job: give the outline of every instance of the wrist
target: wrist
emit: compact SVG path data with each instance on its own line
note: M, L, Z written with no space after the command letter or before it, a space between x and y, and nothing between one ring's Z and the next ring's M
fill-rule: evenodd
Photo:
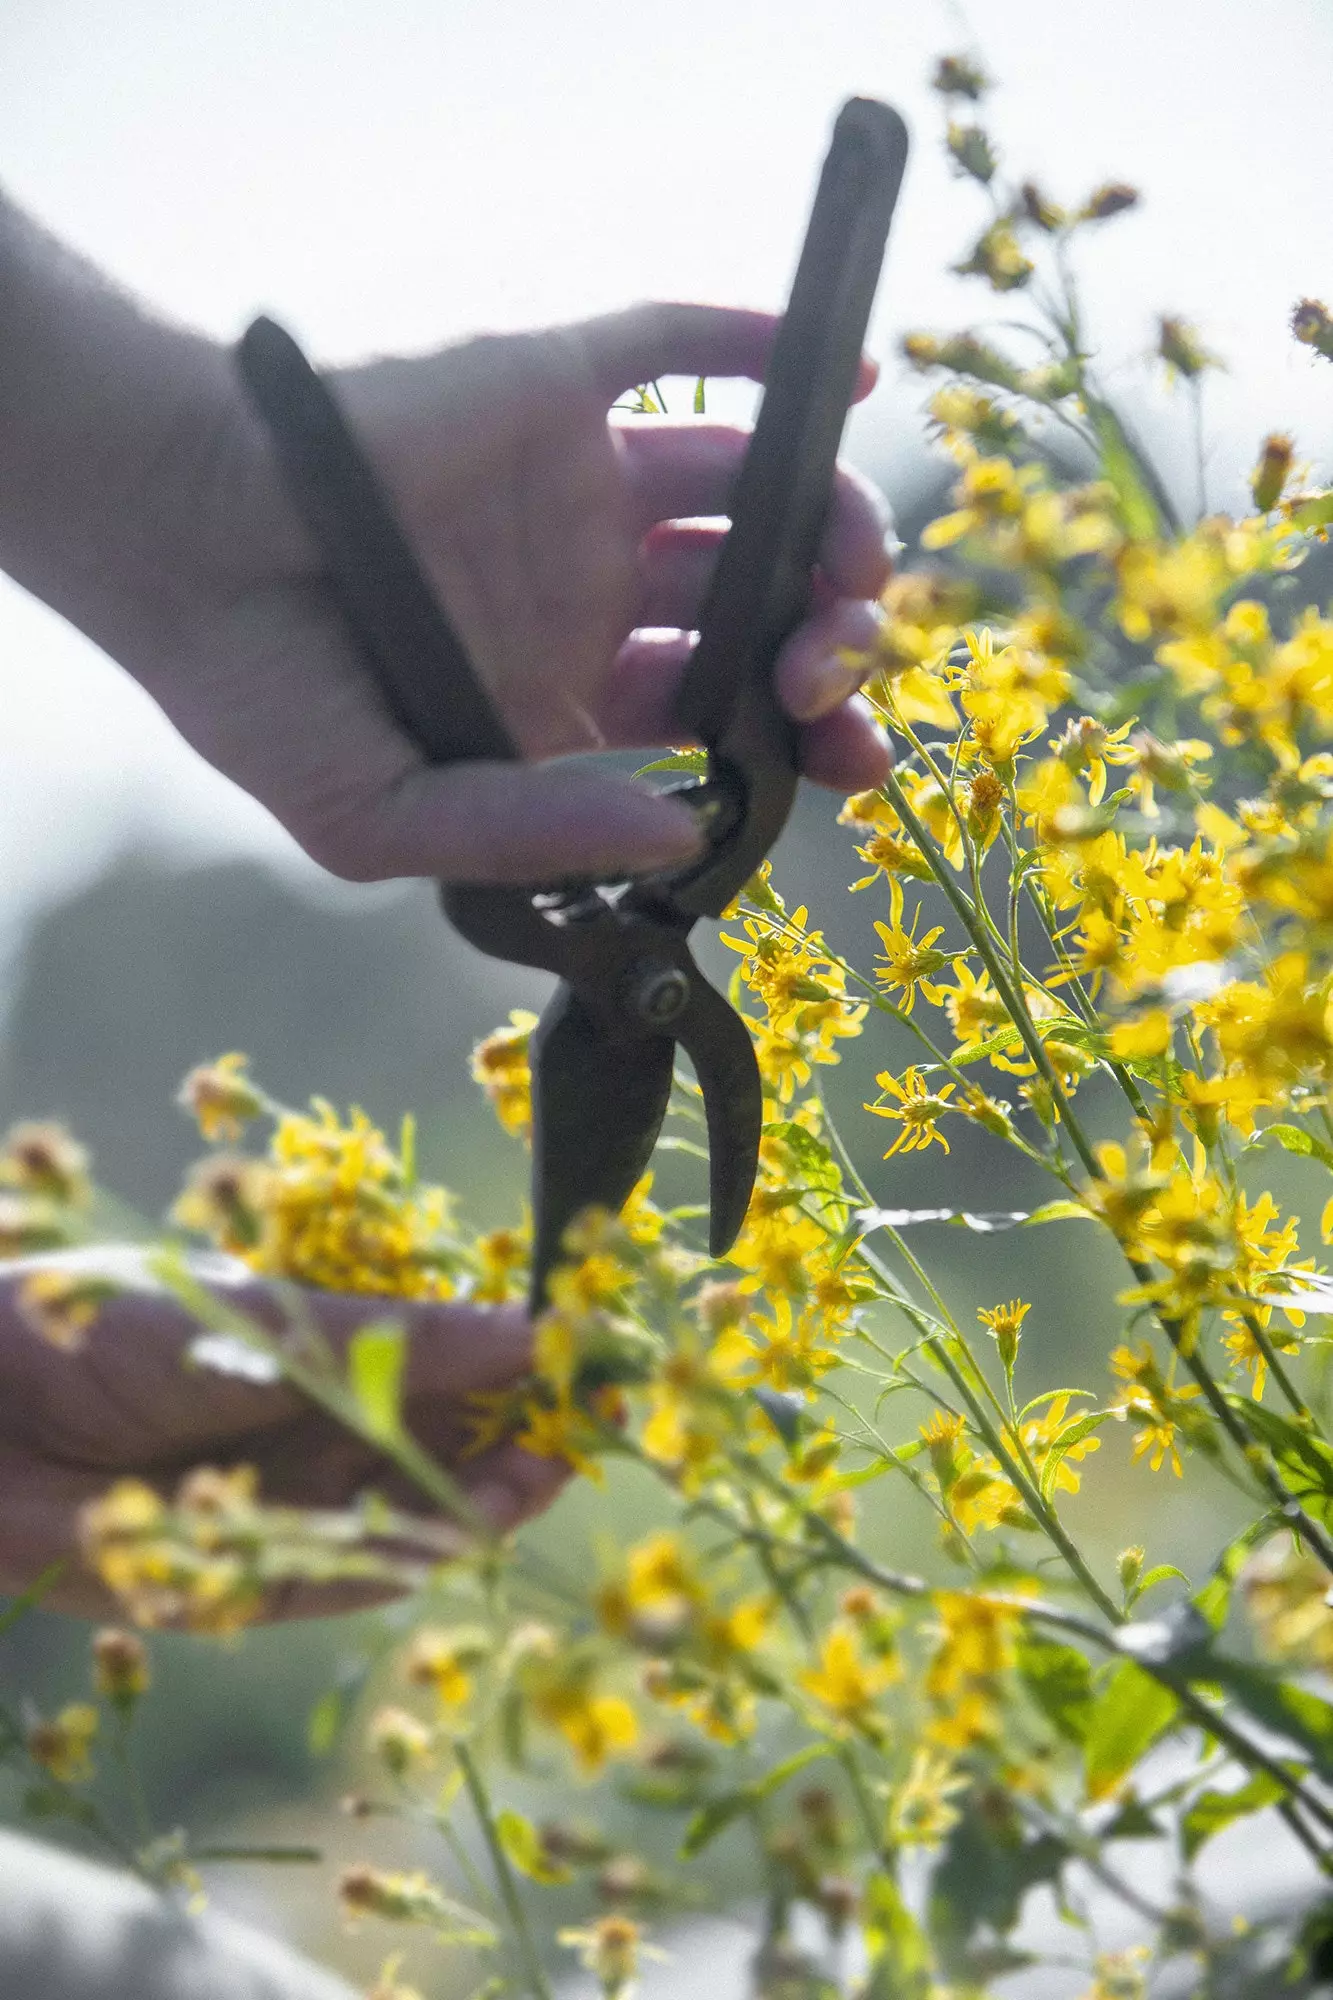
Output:
M0 198L0 568L130 668L170 654L197 591L197 552L192 546L192 522L211 469L236 421L238 400L227 352L201 336L161 323Z

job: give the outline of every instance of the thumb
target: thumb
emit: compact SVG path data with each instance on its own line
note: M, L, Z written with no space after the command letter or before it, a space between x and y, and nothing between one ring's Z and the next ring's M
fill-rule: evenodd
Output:
M642 873L691 861L701 852L701 833L690 809L627 778L560 760L535 765L477 762L442 768L414 766L353 819L323 833L315 858L338 874L364 881L410 876L473 884L537 884L570 876L614 876Z

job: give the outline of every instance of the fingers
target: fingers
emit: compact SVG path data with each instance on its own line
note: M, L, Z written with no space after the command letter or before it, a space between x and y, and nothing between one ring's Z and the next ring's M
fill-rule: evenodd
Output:
M802 731L802 767L805 776L814 783L839 792L850 793L882 785L893 763L891 747L868 706L857 696Z
M646 536L640 550L641 594L635 624L639 627L694 630L728 529L725 520L680 520L654 527Z
M463 1487L469 1499L496 1533L507 1533L551 1505L571 1477L571 1468L564 1459L541 1457L509 1442L486 1453L464 1468Z
M762 378L780 317L768 312L680 303L650 302L584 322L576 329L598 388L608 404L625 391L664 375L683 374Z
M775 689L784 708L798 722L814 722L832 713L858 690L870 667L869 652L875 641L882 618L875 604L859 599L840 599L802 625L782 649L775 667Z
M725 516L751 433L742 426L667 421L635 423L617 429L618 446L639 533L649 538L648 559L652 559L653 532L666 522L696 528L702 520ZM888 582L892 566L886 543L892 539L892 514L886 499L868 479L843 463L838 469L818 559L829 583L841 596L877 597Z
M564 761L525 766L518 775L512 765L483 763L439 769L421 767L408 772L390 795L374 803L371 815L357 823L355 844L339 868L337 847L315 856L355 880L419 875L458 883L531 884L584 875L616 876L668 867L695 858L701 845L697 824L687 809L620 776Z
M596 385L608 404L625 391L666 375L695 375L763 379L781 316L771 312L685 303L649 302L584 322L572 330L585 350ZM870 392L878 376L878 365L862 356L852 400L859 401Z
M846 697L861 672L829 658L828 646L867 645L877 622L873 606L843 602L794 637L781 657L778 670L784 705L802 704L811 718L800 731L799 752L804 777L841 793L865 789L882 783L892 761L887 741L866 704ZM695 641L685 632L642 632L634 634L620 653L610 685L596 712L609 746L644 749L682 741L682 732L675 718L675 699ZM813 714L831 693L836 705L820 714ZM821 693L819 679L827 671L829 678Z

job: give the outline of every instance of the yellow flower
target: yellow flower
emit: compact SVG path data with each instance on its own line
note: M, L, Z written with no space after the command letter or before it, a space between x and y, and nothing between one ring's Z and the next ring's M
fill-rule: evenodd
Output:
M189 1072L179 1090L176 1101L196 1119L203 1138L211 1143L221 1140L239 1141L245 1125L268 1108L264 1098L244 1073L248 1059L243 1053L231 1052Z
M1012 1372L1018 1346L1022 1324L1031 1309L1030 1304L1016 1300L988 1309L977 1309L977 1317L996 1340L1002 1362L1007 1372Z
M847 1620L837 1620L828 1628L821 1643L818 1666L798 1675L799 1684L833 1719L836 1728L849 1729L877 1738L883 1735L885 1724L874 1706L884 1691L903 1675L897 1656L866 1657L857 1624Z
M1002 1679L1014 1660L1014 1635L1019 1616L1015 1610L965 1591L936 1591L932 1597L938 1620L938 1640L924 1679L925 1692L937 1711L928 1733L934 1741L960 1750L995 1738L999 1725L999 1702Z
M26 1121L11 1127L0 1144L0 1186L14 1188L61 1205L82 1206L88 1201L91 1191L88 1175L89 1156L86 1149L62 1126L53 1122Z
M134 1633L114 1628L103 1628L96 1632L92 1643L94 1692L118 1708L129 1709L149 1689L151 1677L147 1652L142 1640Z
M1099 1953L1093 1963L1094 1982L1080 2000L1145 2000L1147 1989L1146 1967L1152 1953L1149 1946L1135 1946L1126 1950L1110 1953Z
M1266 1542L1248 1563L1241 1579L1245 1605L1263 1648L1270 1657L1302 1662L1326 1671L1333 1665L1333 1612L1328 1603L1328 1574L1319 1560L1280 1535Z
M426 1628L417 1632L411 1641L404 1668L407 1680L413 1685L431 1689L445 1709L462 1707L472 1696L475 1670L490 1657L491 1646L488 1636L480 1627L466 1626L452 1629Z
M954 1795L969 1788L969 1777L958 1772L951 1758L928 1745L918 1748L907 1776L893 1791L888 1823L894 1845L933 1848L941 1843L962 1817L958 1806L953 1803Z
M54 1718L34 1722L26 1733L25 1744L29 1757L60 1784L80 1784L93 1776L90 1751L98 1730L98 1711L88 1703L67 1704Z
M561 1929L557 1935L559 1944L578 1950L581 1965L598 1979L602 2000L627 2000L636 1980L641 1957L663 1958L663 1954L646 1945L640 1925L624 1915L610 1914L600 1918L588 1926Z
M486 1920L452 1900L423 1870L409 1873L390 1872L359 1863L342 1871L337 1892L345 1918L353 1925L368 1915L399 1922L419 1923L438 1933L442 1941L485 1948L496 1944L495 1934Z
M597 1691L591 1668L576 1658L563 1664L555 1659L545 1664L545 1671L529 1678L525 1689L534 1716L563 1737L581 1770L597 1773L610 1759L628 1754L638 1740L638 1724L633 1708L622 1697Z
M932 1004L941 1004L944 997L935 977L950 964L949 954L933 949L936 940L943 934L943 926L936 926L918 938L915 933L920 916L920 907L914 914L910 930L903 930L902 923L904 898L901 883L895 879L890 884L890 924L876 922L874 927L884 948L885 966L876 968L875 979L891 992L901 991L903 1011L911 1013L918 988Z
M472 1076L485 1092L503 1129L514 1136L527 1136L531 1122L529 1044L532 1031L537 1026L537 1017L525 1009L513 1009L510 1014L508 1027L497 1029L475 1046L471 1060Z
M874 1115L900 1122L902 1129L884 1157L889 1158L900 1152L923 1150L933 1142L938 1143L947 1155L950 1150L948 1142L937 1127L937 1120L951 1107L948 1102L956 1086L951 1081L933 1092L928 1089L918 1068L909 1067L900 1081L887 1072L877 1073L876 1082L897 1101L896 1105L868 1104L864 1107Z
M371 1721L368 1734L368 1747L393 1777L401 1778L430 1762L434 1747L434 1733L416 1717L401 1708L385 1707L377 1711Z
M119 1288L112 1280L56 1268L32 1272L22 1280L17 1297L18 1311L30 1327L53 1346L73 1353L82 1348L103 1304L117 1295Z

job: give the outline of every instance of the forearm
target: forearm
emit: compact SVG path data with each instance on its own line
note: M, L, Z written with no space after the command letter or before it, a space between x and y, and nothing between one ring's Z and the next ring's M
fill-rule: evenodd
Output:
M200 438L225 433L234 399L226 353L210 341L160 322L0 196L0 567L113 655L130 661L167 653L189 589L179 527L188 516L189 485L207 476Z

